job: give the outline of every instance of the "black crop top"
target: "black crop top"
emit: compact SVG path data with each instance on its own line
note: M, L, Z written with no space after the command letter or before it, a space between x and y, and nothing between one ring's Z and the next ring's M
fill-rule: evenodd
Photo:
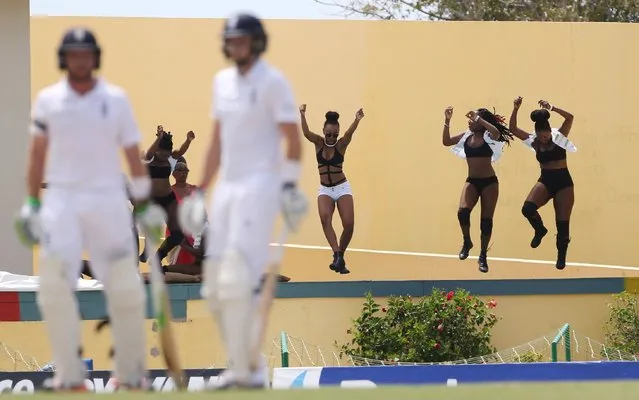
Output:
M542 164L554 161L566 160L566 150L559 146L555 144L550 150L540 151L538 145L536 149L536 158L538 162Z
M324 146L322 148L317 152L316 157L318 164L318 168L327 167L326 171L320 172L320 175L327 175L329 186L333 186L341 183L345 181L345 177L341 179L334 183L330 175L341 174L342 172L342 165L344 161L344 155L342 154L335 148L333 156L328 160L324 158L323 154ZM332 166L335 169L331 169Z
M464 143L464 151L467 159L469 158L492 157L493 153L492 149L491 149L489 144L485 141L481 146L477 147L473 147L468 144L468 140L472 137L470 135Z
M153 179L168 179L170 176L172 171L170 170L172 169L170 165L166 166L156 166L148 164L147 166L149 173L150 177Z
M318 164L318 168L323 166L330 167L328 166L336 167L341 169L341 165L344 161L344 157L336 148L332 157L328 160L324 158L323 154L324 146L317 152L316 156ZM342 172L340 171L330 171L333 173Z

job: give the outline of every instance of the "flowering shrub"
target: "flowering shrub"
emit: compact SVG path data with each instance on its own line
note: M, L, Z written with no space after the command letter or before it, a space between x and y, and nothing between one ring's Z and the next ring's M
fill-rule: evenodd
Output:
M350 343L339 345L340 354L393 362L436 362L453 361L492 353L496 350L490 345L491 337L491 330L499 319L490 311L498 305L495 299L485 302L462 289L448 292L433 289L432 295L413 300L410 296L389 297L387 306L383 307L376 303L371 294L367 292L361 315L353 321L353 326L346 332L352 336Z

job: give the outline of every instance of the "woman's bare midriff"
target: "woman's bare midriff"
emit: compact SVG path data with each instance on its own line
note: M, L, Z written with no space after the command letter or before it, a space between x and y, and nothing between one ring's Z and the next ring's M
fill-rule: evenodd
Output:
M567 160L559 160L557 161L552 161L541 164L540 165L541 169L550 170L560 169L564 169L568 168L567 165Z
M346 179L345 174L342 172L338 172L334 173L330 173L330 181L329 183L328 176L329 175L320 175L320 181L321 185L326 186L330 186L335 185L336 182L340 182L341 180L342 184ZM327 170L327 168L330 170L330 167L321 167L319 170L320 173L325 173Z
M169 195L173 190L169 180L167 179L151 179L152 183L151 196L154 197L161 197Z
M480 158L475 158L467 159L468 171L468 177L475 178L488 178L496 175L492 165L491 157L484 157Z

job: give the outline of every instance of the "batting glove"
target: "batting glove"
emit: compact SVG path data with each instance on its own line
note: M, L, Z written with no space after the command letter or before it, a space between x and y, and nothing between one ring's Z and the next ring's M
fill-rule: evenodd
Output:
M308 211L308 202L304 193L299 190L295 184L291 183L286 183L283 188L281 195L281 204L284 220L288 228L292 232L297 231L302 220Z
M25 201L18 216L14 222L14 227L16 230L19 240L26 246L31 247L38 244L42 235L42 231L39 213L40 203L38 199L30 196Z
M204 191L201 189L195 189L191 195L183 199L182 203L178 207L178 220L182 230L190 235L198 236L202 234L206 226L206 203Z
M163 208L151 202L148 201L137 205L134 209L134 213L136 218L145 234L155 243L158 243L162 237L166 218L166 214Z

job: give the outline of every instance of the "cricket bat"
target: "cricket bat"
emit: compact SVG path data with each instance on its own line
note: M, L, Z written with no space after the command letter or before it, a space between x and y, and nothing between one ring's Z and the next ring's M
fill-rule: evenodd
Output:
M252 368L258 368L261 354L261 349L266 331L270 309L274 298L276 294L277 283L277 279L281 264L284 248L283 246L288 235L288 228L284 226L281 233L272 261L266 273L262 288L262 295L255 314L261 323L256 342L251 350L251 364Z
M154 252L149 258L150 262L151 290L151 295L153 315L157 322L160 345L162 355L170 377L172 377L178 390L187 388L187 380L179 360L178 351L171 323L172 319L168 291L161 269L162 267L156 253L158 246L153 240L151 235L145 231L146 248Z

